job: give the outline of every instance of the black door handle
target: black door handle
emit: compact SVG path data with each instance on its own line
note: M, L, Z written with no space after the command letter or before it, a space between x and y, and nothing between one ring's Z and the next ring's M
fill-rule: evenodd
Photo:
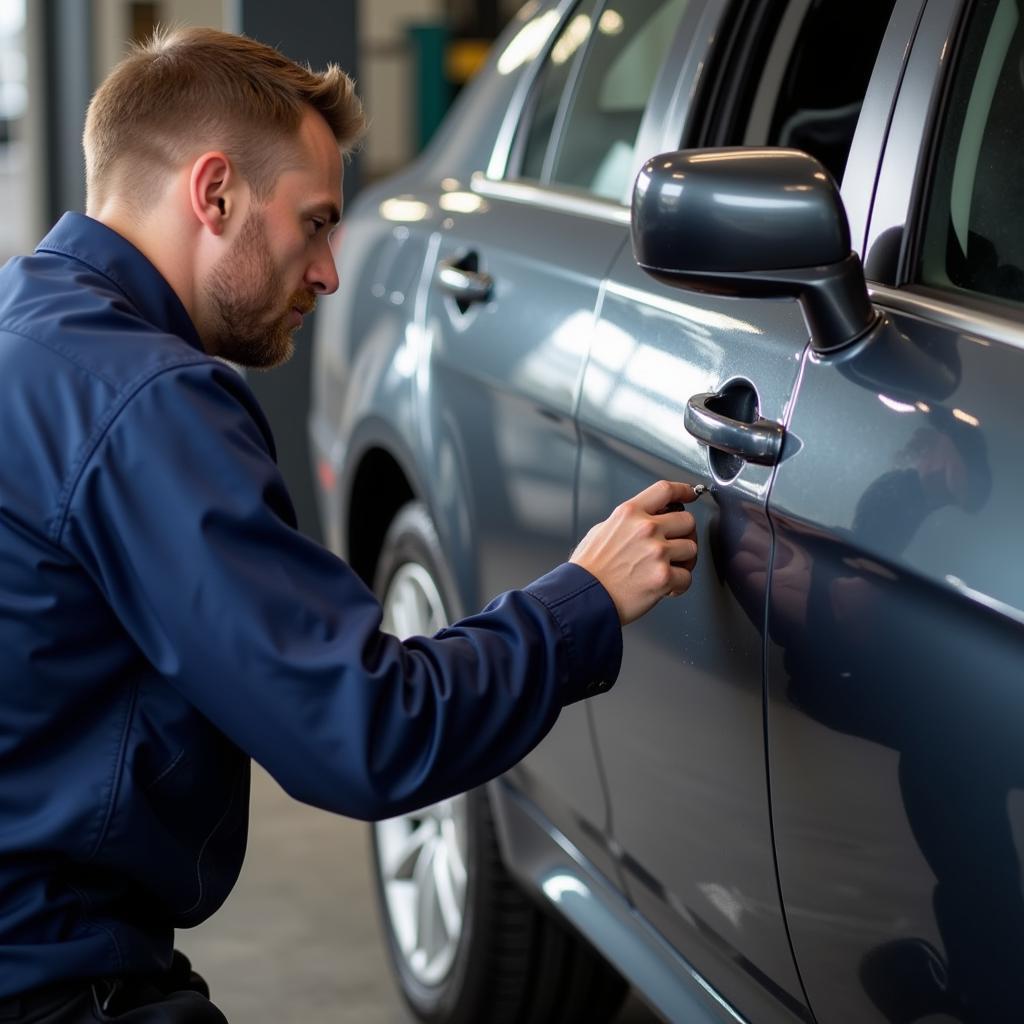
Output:
M748 422L729 417L709 407L717 401L721 401L723 396L715 393L700 393L688 399L684 417L685 429L700 442L712 448L737 456L745 461L763 465L774 465L779 461L785 429L780 423L761 418Z
M441 260L438 265L437 278L440 286L457 300L463 310L471 303L488 301L493 289L493 278L488 274L477 270L477 260L475 255L458 260Z

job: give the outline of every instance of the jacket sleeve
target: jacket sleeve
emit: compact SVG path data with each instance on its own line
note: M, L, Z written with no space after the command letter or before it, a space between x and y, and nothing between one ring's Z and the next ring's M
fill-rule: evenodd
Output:
M58 524L60 542L83 564L146 659L201 712L300 800L365 820L388 817L474 787L514 765L549 731L563 705L612 685L621 659L621 628L613 605L605 589L582 568L567 563L524 589L503 594L482 611L429 638L396 639L380 631L382 612L376 598L345 563L294 529L294 514L255 400L235 371L211 361L161 372L136 392L97 439L73 482Z

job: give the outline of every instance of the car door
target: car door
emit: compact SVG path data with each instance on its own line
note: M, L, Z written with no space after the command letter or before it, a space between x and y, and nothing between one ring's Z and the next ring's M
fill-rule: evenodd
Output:
M453 504L437 511L442 524L469 517L461 531L472 540L472 560L462 560L462 590L471 606L507 589L521 586L565 560L574 546L573 487L578 451L574 418L580 378L590 342L599 287L612 259L628 235L628 209L622 200L634 171L635 145L655 76L688 0L639 0L620 10L607 0L586 0L558 7L562 19L533 82L528 82L501 135L503 149L471 183L441 182L438 204L448 215L434 241L433 275L426 297L424 344L430 345L430 470ZM591 840L604 824L606 810L585 715L578 711L562 715L550 739L513 775L539 805L603 867L604 846ZM517 36L496 64L510 74L524 54ZM445 488L445 479L466 481L468 489Z
M928 0L886 138L875 139L881 163L864 253L875 304L892 322L873 342L830 357L806 358L789 428L800 449L780 466L768 506L777 545L771 579L768 670L771 789L781 889L799 969L816 1019L838 1022L1019 1020L1024 1002L1024 903L1020 884L1024 832L1024 575L1020 571L1024 355L1024 12L1018 0Z
M610 799L612 830L628 892L639 911L715 990L727 994L738 1013L763 1022L809 1018L786 932L774 860L765 745L764 628L771 541L766 509L774 468L705 448L685 427L687 403L694 398L735 419L785 421L809 336L800 310L793 302L735 300L683 292L643 275L628 247L619 254L604 287L580 401L579 525L659 476L708 483L711 493L693 506L702 550L692 588L683 599L664 603L626 631L621 683L591 708ZM891 9L877 4L853 17L848 4L797 2L732 6L723 22L699 93L704 101L677 130L676 140L755 144L794 142L795 132L841 175L860 104ZM751 534L770 538L759 557L761 588L737 594L724 572L744 538ZM819 55L842 40L849 43L829 68ZM873 175L857 182L870 195Z

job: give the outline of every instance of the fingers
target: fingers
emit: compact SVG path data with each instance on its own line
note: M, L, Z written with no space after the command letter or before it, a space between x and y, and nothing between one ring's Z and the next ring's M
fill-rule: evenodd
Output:
M692 573L689 568L679 567L672 567L672 577L668 596L673 597L681 596L690 588L692 581Z
M674 564L687 565L696 559L698 547L695 541L690 539L673 539L666 541L666 550L668 561Z
M626 505L633 505L651 515L657 514L672 504L681 504L696 500L696 495L692 485L683 483L662 480L653 484L628 501Z
M610 517L590 530L570 557L599 580L608 592L624 625L643 615L663 598L685 593L690 587L697 556L696 521L688 511L668 511L672 507L696 500L697 495L692 485L676 482L660 481L617 507Z
M690 512L683 512L670 512L658 516L658 522L662 535L667 539L690 537L696 532L696 520Z

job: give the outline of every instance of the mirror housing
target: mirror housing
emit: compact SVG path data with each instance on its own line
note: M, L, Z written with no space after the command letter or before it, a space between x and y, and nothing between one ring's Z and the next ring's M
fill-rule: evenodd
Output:
M665 153L646 161L636 180L632 204L632 237L635 260L642 269L664 283L703 292L737 297L796 298L801 303L814 349L829 352L845 346L868 331L877 318L868 295L859 257L851 251L848 222L836 184L821 164L806 153L789 149L734 147Z

